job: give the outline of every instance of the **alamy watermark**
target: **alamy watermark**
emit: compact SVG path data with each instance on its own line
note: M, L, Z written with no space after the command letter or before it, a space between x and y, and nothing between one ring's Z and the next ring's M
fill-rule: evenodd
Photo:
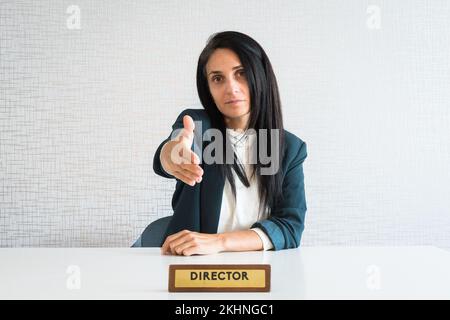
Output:
M247 164L256 164L259 156L259 161L262 166L260 171L261 175L275 175L278 171L280 167L279 142L280 129L260 129L256 131L255 129L247 129L244 134L250 136L255 137L254 144L248 150L249 154ZM225 138L220 130L214 128L208 129L201 135L202 129L202 121L194 121L196 134L194 135L193 146L194 153L199 157L200 163L213 164L234 164L233 148L229 142L225 146L225 155L223 145ZM181 145L176 148L172 149L171 160L176 164L186 163L186 157L179 153L183 151ZM181 128L173 131L171 135L171 140L176 141L180 139L180 133L185 129ZM200 148L205 140L209 142L202 152ZM270 155L269 153L269 145L270 143Z
M69 290L80 290L81 288L81 270L79 266L77 265L69 265L66 270L66 274L68 274L68 276L66 280L66 288Z
M366 10L368 16L366 21L366 25L369 30L380 30L381 28L381 9L379 6L375 5L369 5Z
M377 265L371 265L366 268L367 279L366 277L366 285L368 289L373 291L376 290L380 290L381 288L381 270L379 266Z
M67 29L73 30L77 30L81 29L81 10L79 6L77 5L71 5L67 7L66 12L69 15L66 20L66 25Z

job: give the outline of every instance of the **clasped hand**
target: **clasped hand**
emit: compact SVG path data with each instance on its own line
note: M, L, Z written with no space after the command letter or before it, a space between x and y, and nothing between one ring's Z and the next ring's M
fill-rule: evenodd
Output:
M200 233L187 230L184 230L167 237L161 248L161 253L166 254L190 256L196 254L212 254L224 251L223 242L223 238L221 234L212 234Z

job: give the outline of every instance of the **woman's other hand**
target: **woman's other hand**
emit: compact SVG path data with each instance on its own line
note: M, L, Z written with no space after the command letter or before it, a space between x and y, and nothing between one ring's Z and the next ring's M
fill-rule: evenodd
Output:
M187 230L184 230L167 237L161 248L161 253L166 254L190 256L194 254L212 254L224 251L223 239L221 234L212 234L200 233Z

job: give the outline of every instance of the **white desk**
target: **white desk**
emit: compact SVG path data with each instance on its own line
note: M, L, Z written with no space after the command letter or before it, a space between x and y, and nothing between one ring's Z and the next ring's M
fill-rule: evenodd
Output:
M350 299L450 299L450 252L434 247L303 247L298 249L269 252L223 253L214 255L189 257L169 256L161 256L158 248L73 248L69 249L7 248L0 249L0 299ZM272 287L270 293L169 293L167 289L168 285L168 264L195 264L240 264L269 263L272 267ZM80 282L72 281L76 275L76 268L67 270L70 265L78 265L80 273ZM79 282L80 288L75 287Z

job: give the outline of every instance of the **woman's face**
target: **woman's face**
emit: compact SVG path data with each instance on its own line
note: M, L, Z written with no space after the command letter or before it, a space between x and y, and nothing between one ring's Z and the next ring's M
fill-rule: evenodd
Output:
M239 121L239 118L248 118L250 111L250 98L248 85L245 73L239 58L235 52L229 49L221 48L215 50L209 59L206 66L207 78L210 92L218 109L224 116L227 121Z

